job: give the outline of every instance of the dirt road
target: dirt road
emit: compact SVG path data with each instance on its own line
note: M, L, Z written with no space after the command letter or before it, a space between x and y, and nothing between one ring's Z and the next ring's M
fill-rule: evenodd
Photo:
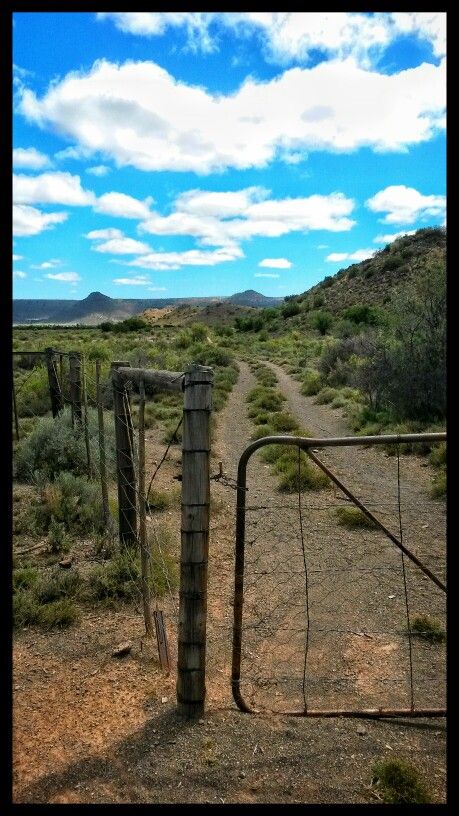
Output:
M14 661L14 777L16 802L97 803L352 803L377 802L370 788L373 763L380 758L402 757L413 763L427 781L434 802L445 802L445 721L381 721L334 718L321 720L273 715L240 714L231 700L229 686L234 558L235 490L212 481L213 504L209 570L207 714L202 722L185 723L175 715L174 675L165 679L151 655L140 651L141 616L133 611L85 613L77 627L47 636L32 629L18 633ZM271 643L270 627L262 617L273 612L266 599L276 599L280 582L285 586L283 615L290 605L288 587L300 556L291 551L286 574L279 554L300 541L297 513L290 497L280 496L269 466L261 462L249 468L249 505L265 507L250 519L248 533L249 546L246 611L261 614L261 625L246 629L246 646ZM239 380L218 419L212 468L222 460L226 474L235 477L238 457L247 444L252 428L246 414L245 398L254 381L246 364L242 363ZM285 653L283 661L273 663L263 644L260 655L243 653L247 693L257 693L266 704L298 701L301 660ZM323 678L331 663L311 645L309 678L316 703L327 693L329 701L344 693L361 696L355 680L359 676L367 697L380 693L373 686L376 664L359 633L348 643L347 665L350 671L344 686L314 684L314 670L321 666ZM331 432L342 421L327 408L313 407L295 391L296 384L279 371L280 388L291 393L291 412L308 412L300 419L314 432L314 421ZM303 501L322 505L313 521L323 538L325 559L316 563L317 570L331 569L329 559L336 532L327 515L336 500L331 490ZM133 639L132 655L115 662L108 657L114 640ZM324 599L316 603L317 621L329 621L334 610L327 607ZM442 510L424 496L426 507L421 509L431 523ZM304 603L291 630L299 637L303 631ZM394 669L391 653L379 651L379 663ZM356 601L369 593L368 584L357 581ZM428 477L421 468L413 484L420 490ZM323 571L311 576L311 588L323 585ZM300 592L303 572L293 580L294 594ZM393 463L378 455L377 467L393 467ZM346 624L351 623L354 604L348 603ZM343 464L344 475L354 476L354 466ZM340 564L355 549L345 545ZM295 682L289 686L288 670L295 669ZM169 466L169 477L177 471L177 462ZM278 643L287 650L288 633ZM371 586L377 588L374 569ZM150 459L158 457L151 448Z

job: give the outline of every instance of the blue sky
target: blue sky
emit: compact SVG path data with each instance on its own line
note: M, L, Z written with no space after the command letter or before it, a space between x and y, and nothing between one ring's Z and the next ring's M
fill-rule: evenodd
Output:
M146 298L227 295L250 288L275 296L299 293L353 262L364 259L401 234L445 222L446 160L445 133L446 77L446 14L442 12L353 13L349 12L232 12L60 13L20 12L13 16L13 205L13 268L15 298L82 298L97 289L113 297Z

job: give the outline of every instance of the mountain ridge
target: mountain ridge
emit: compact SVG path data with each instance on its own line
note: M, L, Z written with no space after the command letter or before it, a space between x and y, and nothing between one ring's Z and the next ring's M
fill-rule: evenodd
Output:
M279 305L283 302L283 298L267 297L251 289L231 296L218 296L181 298L150 298L146 299L113 298L98 291L91 292L87 297L80 300L70 299L13 299L13 325L44 324L68 324L95 325L105 320L120 321L149 309L159 309L184 305L204 306L220 302L229 302L236 305L260 308Z

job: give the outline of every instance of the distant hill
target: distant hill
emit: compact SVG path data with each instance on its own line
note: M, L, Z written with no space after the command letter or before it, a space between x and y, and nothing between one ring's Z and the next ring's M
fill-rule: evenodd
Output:
M82 300L61 300L19 299L13 300L13 325L34 324L61 324L70 325L78 323L84 325L97 325L105 320L120 321L149 309L163 309L180 306L193 307L205 307L216 303L229 302L238 305L260 308L280 304L283 299L266 297L252 290L227 297L132 299L115 299L98 292L92 292Z
M248 306L256 308L265 308L278 306L282 303L284 299L279 297L266 297L253 290L245 290L244 292L235 294L229 297L227 300L236 305L244 306Z
M446 231L442 228L424 228L414 234L401 237L377 252L373 257L340 270L333 276L327 277L317 285L300 295L288 297L287 301L307 305L311 308L318 308L337 313L355 304L363 304L383 306L388 303L392 294L411 277L424 268L434 257L444 261L446 254Z

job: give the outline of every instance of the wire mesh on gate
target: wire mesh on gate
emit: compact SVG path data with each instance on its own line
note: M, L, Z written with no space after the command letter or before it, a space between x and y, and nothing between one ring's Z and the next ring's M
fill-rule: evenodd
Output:
M355 498L393 534L394 541L362 514L363 526L349 528L339 523L339 508L353 506L347 495L336 489L280 494L268 475L260 482L260 465L254 456L246 484L245 468L251 452L273 441L273 437L253 443L242 456L238 476L238 510L236 553L236 580L232 688L237 703L243 710L267 710L300 714L383 714L440 715L445 713L445 646L441 638L446 626L446 593L442 590L445 567L445 520L443 503L430 501L427 511L420 506L407 457L402 461L397 443L391 482L372 485L370 496ZM298 448L298 477L303 465L299 450L333 445L333 440L301 440ZM362 439L347 439L339 444L362 444ZM427 435L416 435L418 442L427 440ZM388 439L377 437L380 444Z

